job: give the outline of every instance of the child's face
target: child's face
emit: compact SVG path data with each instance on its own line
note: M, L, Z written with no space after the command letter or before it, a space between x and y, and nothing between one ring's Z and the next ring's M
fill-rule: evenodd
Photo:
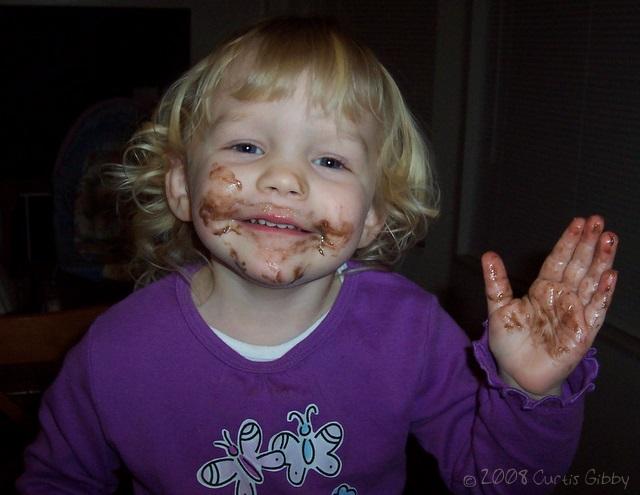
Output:
M240 101L227 94L219 95L215 100L211 125L204 129L188 148L186 190L181 203L173 208L182 219L191 219L201 241L211 253L214 261L220 262L244 278L263 286L282 286L305 283L330 275L360 247L368 245L380 230L382 222L372 206L376 183L377 130L372 117L356 124L345 118L339 120L309 103L302 85L291 98L268 102ZM172 173L179 178L181 171L178 165Z

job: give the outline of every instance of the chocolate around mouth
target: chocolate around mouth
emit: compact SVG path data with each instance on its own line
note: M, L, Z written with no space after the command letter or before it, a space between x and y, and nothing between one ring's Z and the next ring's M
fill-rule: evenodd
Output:
M238 192L242 190L242 185L232 171L221 165L214 163L209 175L212 186L206 193L198 209L198 213L204 224L212 230L214 235L221 236L232 233L240 236L245 233L252 236L257 235L258 231L277 233L305 234L297 239L291 248L292 252L298 252L313 247L324 257L326 250L337 251L348 243L353 234L354 228L350 222L339 222L335 225L324 218L317 220L310 214L305 215L290 208L270 203L254 203L238 197ZM295 223L272 221L280 219L287 220L303 219L306 229ZM261 226L254 233L250 228L243 232L240 226L244 224ZM222 220L226 225L219 227L211 224Z
M314 233L310 231L302 228L297 225L284 222L273 222L259 217L242 220L243 223L254 225L258 225L271 228L275 231L281 230L287 232L285 231L290 231L304 233Z

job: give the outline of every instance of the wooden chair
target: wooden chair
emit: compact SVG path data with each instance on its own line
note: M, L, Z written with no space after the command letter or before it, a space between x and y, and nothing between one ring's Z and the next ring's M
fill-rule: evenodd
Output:
M37 414L42 393L51 383L59 370L66 352L80 339L96 317L109 306L101 305L43 314L0 316L0 493L15 495L15 480L23 471L23 452L25 447L32 442L39 428ZM117 494L128 495L132 493L130 480L126 480Z
M101 305L89 307L41 314L0 316L0 412L19 425L23 425L30 419L26 416L32 415L43 391L50 384L58 370L66 353L81 337L96 317L108 307Z

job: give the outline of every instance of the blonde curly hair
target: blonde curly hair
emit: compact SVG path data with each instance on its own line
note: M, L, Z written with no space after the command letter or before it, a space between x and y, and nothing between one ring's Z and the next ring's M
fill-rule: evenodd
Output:
M371 244L356 251L353 258L367 263L393 265L403 253L426 235L428 225L438 214L438 194L423 138L392 77L370 50L347 35L332 20L317 18L276 18L258 23L226 42L179 78L164 95L150 122L145 123L131 139L122 164L115 173L120 193L135 205L131 220L135 243L135 256L132 262L132 271L138 279L138 285L144 285L171 271L180 271L183 266L208 257L198 240L191 225L176 218L169 208L165 192L165 175L172 159L186 160L186 147L202 125L209 123L217 89L233 85L231 95L242 100L269 101L292 95L302 73L308 74L310 100L328 111L356 122L363 115L370 114L377 120L382 138L378 153L378 180L373 206L385 221L382 231ZM241 80L235 80L239 71L242 75ZM227 80L233 72L234 81Z

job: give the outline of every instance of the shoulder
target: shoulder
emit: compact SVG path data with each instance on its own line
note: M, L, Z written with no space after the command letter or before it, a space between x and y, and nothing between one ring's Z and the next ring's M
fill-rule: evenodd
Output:
M137 290L124 299L113 306L101 318L115 321L124 320L129 320L133 318L155 318L158 314L159 310L165 310L177 306L177 293L176 289L179 282L177 274L171 274L143 288Z
M358 283L356 300L367 305L380 304L388 308L401 309L408 311L415 307L422 311L426 308L431 308L439 305L435 296L402 275L394 272L376 269L362 269L358 266L354 270L350 270L345 273L345 277L353 277Z
M95 321L87 336L91 342L91 346L100 350L105 346L116 344L121 349L131 346L137 347L145 340L152 340L164 335L167 328L184 326L184 294L188 294L188 283L176 274L171 274L156 282L136 291L123 300L110 308Z
M87 371L97 402L107 404L116 395L128 397L116 388L120 383L146 384L155 379L160 383L166 383L174 372L187 366L195 359L207 353L195 335L193 320L196 321L197 309L190 299L189 284L179 275L172 274L157 282L137 291L111 308L97 319L77 347L76 354L81 353L86 363Z
M352 322L359 321L371 332L375 327L377 339L383 336L407 342L412 342L414 346L419 342L423 345L434 346L436 341L446 346L451 344L465 346L469 344L466 335L442 307L435 296L400 274L381 270L351 271L346 277L352 277L357 286L349 308L349 317Z

